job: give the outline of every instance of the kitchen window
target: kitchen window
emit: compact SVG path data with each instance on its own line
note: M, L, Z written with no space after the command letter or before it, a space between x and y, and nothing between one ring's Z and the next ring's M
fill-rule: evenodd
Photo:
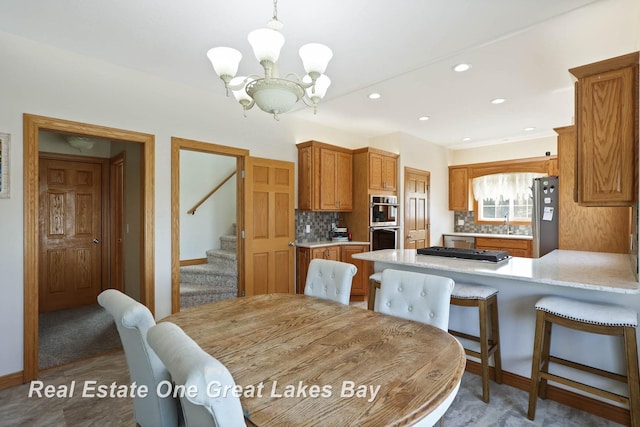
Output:
M473 189L476 208L476 222L502 222L508 215L509 222L530 224L533 208L531 193L532 179L547 175L542 173L503 173L481 176L473 179Z

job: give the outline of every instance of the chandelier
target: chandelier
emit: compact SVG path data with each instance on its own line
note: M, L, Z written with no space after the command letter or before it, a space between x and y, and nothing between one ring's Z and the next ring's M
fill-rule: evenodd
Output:
M209 50L207 55L216 73L224 81L227 97L231 88L235 98L242 106L245 118L247 111L257 104L260 109L272 115L278 120L279 114L287 112L300 100L316 112L318 103L324 96L331 82L324 72L333 54L330 48L322 44L316 43L305 44L298 50L306 73L302 79L294 73L287 74L285 78L279 78L277 62L285 40L281 32L282 24L277 18L277 0L274 0L274 10L272 19L268 23L268 28L257 29L249 33L248 40L258 61L264 69L264 75L235 76L242 56L238 50L227 47L216 47Z

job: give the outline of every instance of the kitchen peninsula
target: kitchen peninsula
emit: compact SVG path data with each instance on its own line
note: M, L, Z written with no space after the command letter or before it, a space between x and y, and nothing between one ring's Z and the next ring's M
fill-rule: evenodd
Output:
M357 254L353 258L373 262L375 271L391 268L447 276L458 282L485 285L498 289L498 295L502 367L505 372L505 383L525 390L528 386L531 370L535 324L535 302L545 295L557 295L584 301L621 305L640 312L640 290L630 262L630 255L609 253L557 250L537 259L514 257L498 263L421 255L417 255L416 250L384 250ZM551 346L554 352L562 357L614 372L624 372L624 357L620 340L613 337L582 333L559 327L554 329ZM451 306L450 328L477 335L477 310L463 307ZM611 381L605 386L616 393L626 394L626 387L621 383ZM584 374L575 374L575 379L593 384L593 378ZM564 372L567 368L559 367L558 372ZM522 402L522 409L526 410L526 402Z

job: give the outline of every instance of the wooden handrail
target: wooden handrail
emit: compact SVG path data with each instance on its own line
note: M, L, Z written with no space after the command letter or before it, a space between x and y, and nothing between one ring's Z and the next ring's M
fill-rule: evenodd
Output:
M197 208L201 205L219 189L236 174L236 171L233 171L230 175L226 177L223 181L212 190L204 197L189 210L186 212L189 214L194 215Z

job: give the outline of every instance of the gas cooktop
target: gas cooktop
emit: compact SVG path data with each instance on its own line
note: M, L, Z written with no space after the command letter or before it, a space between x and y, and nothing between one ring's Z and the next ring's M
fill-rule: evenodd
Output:
M426 255L476 260L495 262L507 260L510 256L507 251L483 250L478 249L458 248L434 246L416 250L419 255Z

